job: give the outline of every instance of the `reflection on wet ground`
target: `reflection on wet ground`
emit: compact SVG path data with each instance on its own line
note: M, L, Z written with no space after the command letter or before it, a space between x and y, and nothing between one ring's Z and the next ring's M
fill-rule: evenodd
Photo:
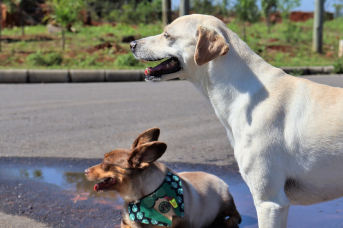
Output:
M0 210L7 213L24 215L49 224L53 226L66 227L94 227L119 226L120 216L119 212L123 201L115 192L97 193L93 191L94 182L90 182L85 178L83 170L101 161L97 159L16 158L0 158ZM240 227L250 228L258 227L256 212L249 189L243 181L237 171L237 167L223 167L197 164L170 163L166 164L176 171L203 171L215 174L229 184L231 193L234 197L237 207L242 216L243 221ZM288 227L343 227L343 198L328 202L309 206L291 206L288 222Z
M34 181L40 181L51 184L54 184L65 190L69 190L76 193L83 195L77 199L80 200L85 199L85 197L93 197L103 199L109 199L120 206L123 202L115 191L98 193L93 190L95 183L88 181L83 172L72 172L63 170L61 167L38 167L34 168L30 167L21 167L8 165L0 167L0 172L10 177L14 177L21 178L30 179Z

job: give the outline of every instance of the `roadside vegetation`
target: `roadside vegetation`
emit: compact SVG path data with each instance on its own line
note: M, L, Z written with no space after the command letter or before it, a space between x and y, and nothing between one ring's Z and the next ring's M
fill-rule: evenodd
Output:
M2 49L0 53L0 68L45 69L64 69L68 68L81 69L141 69L156 64L136 60L131 53L129 46L130 39L139 39L147 36L159 34L164 30L160 18L161 0L153 1L153 12L149 7L146 1L141 1L136 7L141 10L141 14L133 11L126 13L125 9L135 5L123 4L118 9L106 14L106 19L96 25L86 27L81 20L77 21L74 16L72 19L74 32L68 32L63 29L58 33L48 33L47 25L25 26L24 36L21 27L6 28L2 29ZM212 11L219 12L219 17L225 21L228 27L244 39L253 50L269 63L275 66L323 66L334 65L338 71L343 71L343 60L338 58L338 48L339 40L343 38L343 17L338 17L324 22L323 53L319 54L312 52L312 35L313 19L303 22L291 22L287 19L277 23L268 22L266 27L266 21L261 19L259 15L267 15L276 11L267 9L267 13L251 14L250 9L257 10L254 0L241 0L236 2L247 7L236 5L232 9L240 9L236 12L228 11L227 1L222 1L221 5L213 6L205 0L198 0L194 6L199 11L204 12L212 6ZM67 19L61 24L65 27L69 19ZM203 8L199 8L206 3L210 6ZM55 0L51 2L64 2L61 0ZM51 15L58 18L57 14L51 13ZM270 1L269 5L273 5L275 1ZM66 38L62 46L62 37ZM137 18L131 22L129 18ZM142 14L145 10L149 13Z

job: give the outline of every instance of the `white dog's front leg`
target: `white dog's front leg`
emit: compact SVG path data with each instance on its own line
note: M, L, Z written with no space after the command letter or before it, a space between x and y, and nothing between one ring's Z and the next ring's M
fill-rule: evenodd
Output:
M259 228L287 228L287 220L290 203L289 199L287 197L284 189L287 178L286 178L284 170L279 166L277 161L272 161L267 163L267 165L263 156L254 156L253 162L247 159L247 163L242 162L240 170L243 178L249 187L252 194L257 213Z
M262 201L258 203L255 203L255 204L257 212L259 228L286 228L287 224L288 211L289 209L290 204L286 205L282 205L278 203L269 201Z

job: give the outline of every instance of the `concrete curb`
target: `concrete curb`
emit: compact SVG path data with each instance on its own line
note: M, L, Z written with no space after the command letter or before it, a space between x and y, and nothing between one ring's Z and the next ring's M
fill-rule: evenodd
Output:
M49 70L45 69L41 70L36 69L32 70L26 70L10 69L8 70L0 70L0 83L66 83L70 82L74 83L97 82L120 82L139 81L143 81L145 76L143 70L62 70Z
M31 83L65 83L70 81L69 78L69 74L68 70L28 70L28 82ZM1 71L0 73L1 75Z
M327 66L323 67L319 66L309 66L307 67L280 67L283 71L289 74L292 73L297 72L298 74L305 75L325 74L330 74L334 72L334 66Z
M0 83L66 83L70 82L74 83L97 82L120 82L139 81L143 81L145 77L143 70L73 70L75 69L67 70L26 70L13 69L9 70L0 70ZM330 74L334 72L334 66L326 66L324 67L280 67L287 73L296 73L300 75L309 75L326 74Z
M138 70L106 70L105 73L105 80L109 82L114 82L133 81L143 81L145 77L144 72L140 70L136 71Z
M28 81L28 74L27 70L18 70L15 69L11 70L0 70L0 83L27 83Z
M70 70L69 73L70 71L71 82L104 82L105 80L105 70Z

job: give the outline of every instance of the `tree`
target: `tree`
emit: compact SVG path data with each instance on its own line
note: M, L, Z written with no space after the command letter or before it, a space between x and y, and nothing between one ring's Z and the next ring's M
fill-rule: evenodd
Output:
M266 24L268 28L268 34L270 34L271 22L271 17L270 19L271 13L276 12L277 6L277 0L262 0L261 3L262 7L262 11L266 19Z
M313 51L318 53L322 53L323 32L324 10L324 0L316 0L315 5L314 21L313 28Z
M23 18L23 9L22 11L23 0L3 0L2 2L7 5L8 9L8 10L10 13L17 12L19 13L20 24L22 36L26 35L25 34L25 28Z
M237 0L237 2L235 6L236 13L238 17L238 19L242 22L243 26L243 38L245 42L246 40L246 23L248 22L253 23L258 21L260 17L260 15L258 7L256 4L256 0Z
M51 0L50 3L52 6L53 11L51 15L49 15L49 18L53 19L59 24L60 24L62 31L62 49L65 50L65 30L67 26L77 21L79 11L80 11L84 4L85 3L81 0Z
M283 22L285 25L285 29L283 32L287 42L296 41L299 39L300 33L301 28L299 27L294 23L293 23L289 20L290 12L292 9L297 7L300 6L300 0L278 0L278 8L281 12L282 18L283 18Z
M335 9L335 17L339 17L341 16L341 12L343 8L343 0L337 0L333 5Z
M189 13L190 4L189 6L189 0L180 0L179 15L180 16L188 15Z
M171 10L171 0L162 0L162 17L163 25L165 26L169 24L169 22L170 24L172 19Z
M280 9L282 16L284 20L288 20L289 22L289 15L291 10L295 8L300 6L300 1L302 0L278 0L278 8Z

